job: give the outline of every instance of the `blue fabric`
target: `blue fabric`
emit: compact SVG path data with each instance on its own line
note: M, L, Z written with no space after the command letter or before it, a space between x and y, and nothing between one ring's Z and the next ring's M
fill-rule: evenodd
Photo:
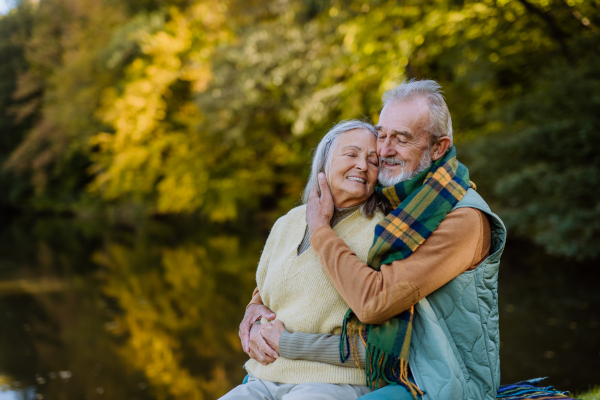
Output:
M569 392L563 392L555 390L552 386L546 387L537 387L538 383L547 378L537 378L508 385L502 385L499 390L496 399L513 400L538 399L551 399L574 400L569 397Z
M413 396L407 388L402 385L392 384L384 387L360 397L359 400L414 400ZM418 396L418 399L421 400L421 396Z
M242 383L242 384L246 384L248 382L249 376L250 375L246 375L243 380Z
M405 386L395 384L391 384L360 397L359 400L415 400L410 392ZM415 383L415 382L410 374L408 378L410 382ZM417 396L418 400L422 400L422 396Z

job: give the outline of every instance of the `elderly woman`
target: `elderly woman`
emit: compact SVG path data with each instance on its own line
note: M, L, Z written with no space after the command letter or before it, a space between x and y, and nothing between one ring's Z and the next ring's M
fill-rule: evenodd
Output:
M264 304L275 313L288 332L301 332L317 334L339 334L348 306L338 293L321 267L318 256L310 246L309 240L310 234L306 221L306 204L293 209L275 223L268 238L257 269L257 285ZM313 159L311 175L304 194L304 204L308 201L311 191L317 190L319 173L326 174L336 209L331 224L335 232L345 241L361 260L366 261L376 225L383 217L380 200L373 193L378 174L378 158L376 152L377 133L371 125L360 121L352 120L339 123L327 133L317 148ZM318 362L278 357L274 362L262 364L252 359L247 362L245 367L249 374L248 382L233 389L222 399L355 399L371 391L365 385L365 370Z

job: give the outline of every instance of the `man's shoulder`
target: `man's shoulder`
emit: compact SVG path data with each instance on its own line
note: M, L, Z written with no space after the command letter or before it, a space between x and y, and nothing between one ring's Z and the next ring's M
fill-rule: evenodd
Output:
M492 213L488 205L485 200L481 197L482 196L470 187L466 192L464 196L460 199L453 209L454 210L462 208L473 208L481 210L485 212Z
M444 224L448 225L452 224L455 228L469 230L481 226L487 219L486 214L480 209L473 207L459 207L461 208L456 208L450 211L440 225Z

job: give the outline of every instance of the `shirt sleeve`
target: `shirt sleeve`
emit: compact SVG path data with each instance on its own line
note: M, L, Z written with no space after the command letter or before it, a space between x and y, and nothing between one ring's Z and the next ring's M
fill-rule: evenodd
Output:
M491 232L488 219L481 211L471 208L460 208L450 212L438 227L420 247L410 257L382 266L378 272L362 262L343 240L339 238L329 226L322 226L313 233L310 239L311 244L319 256L322 266L336 289L360 320L364 323L379 324L406 310L460 274L475 267L488 256L491 244Z
M295 360L304 360L320 362L344 367L355 368L359 368L351 354L344 363L341 362L339 345L340 341L340 335L324 334L317 334L297 332L291 333L286 330L282 332L279 341L279 350L282 357ZM358 357L361 368L365 368L365 347L361 340L357 340Z
M264 304L261 297L259 292L258 288L259 287L255 288L253 293L252 298L250 302L247 306L246 309L251 305L255 304L264 305Z

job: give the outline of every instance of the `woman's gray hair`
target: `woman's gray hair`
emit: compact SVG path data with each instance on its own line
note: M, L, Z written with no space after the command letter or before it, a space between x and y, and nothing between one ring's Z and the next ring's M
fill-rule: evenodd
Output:
M313 157L311 171L308 182L303 193L302 200L303 204L307 204L309 199L312 188L316 186L320 195L320 190L318 182L318 174L322 172L327 175L331 159L332 151L334 147L333 145L338 137L343 133L357 129L365 130L373 134L376 139L378 135L377 132L371 124L357 120L346 120L340 122L328 131L315 150ZM368 218L372 218L376 211L379 209L383 210L383 205L381 200L374 191L369 198L360 208L363 215Z
M451 145L453 141L453 133L451 117L446 103L442 95L442 88L435 80L420 80L412 79L408 80L404 79L400 84L395 83L393 88L385 92L382 98L384 105L397 101L408 101L423 97L427 101L429 108L429 126L430 144L432 145L443 136L449 137Z

